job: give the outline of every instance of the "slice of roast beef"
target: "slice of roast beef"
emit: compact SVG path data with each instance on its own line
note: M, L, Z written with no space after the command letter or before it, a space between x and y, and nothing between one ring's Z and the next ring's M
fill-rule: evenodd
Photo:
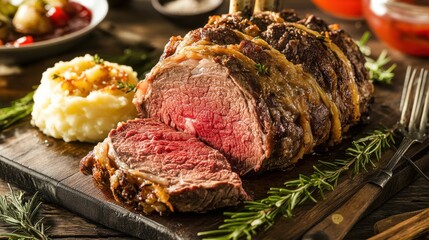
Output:
M108 137L102 143L98 144L90 154L81 161L81 171L87 174L92 174L96 181L110 189L116 200L137 210L147 213L154 211L162 213L167 211L186 212L201 212L222 207L236 205L249 198L243 189L241 181L238 175L231 171L231 167L224 156L216 150L206 145L188 133L180 132L158 121L146 118L133 120L121 124L115 129L110 132Z
M240 61L227 55L220 56L210 59L205 59L199 54L188 49L185 54L190 54L192 58L184 59L184 56L175 55L164 60L162 64L152 70L151 78L146 79L145 84L140 85L135 99L140 111L144 116L158 119L170 126L194 135L198 137L212 147L219 150L230 159L235 170L243 174L255 168L259 169L264 159L270 156L273 142L271 136L273 132L270 114L264 99L258 97L261 88L253 69L247 70ZM292 134L288 137L296 139L288 147L295 150L300 144L301 137Z

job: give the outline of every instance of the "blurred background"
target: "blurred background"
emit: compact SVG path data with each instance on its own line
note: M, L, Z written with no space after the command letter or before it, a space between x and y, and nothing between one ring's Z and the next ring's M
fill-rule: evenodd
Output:
M313 12L329 23L334 23L340 21L346 28L352 25L358 28L364 24L368 24L375 36L390 48L397 50L406 54L425 57L429 56L429 0L310 0L280 0L279 5L279 9L294 7L303 15L308 14L299 9L308 9L309 4L315 5L321 12ZM228 13L229 1L211 0L151 0L150 5L148 1L136 0L118 1L120 0L109 0L112 9L110 14L114 15L115 9L125 8L130 5L134 9L148 8L163 16L181 29L189 29L198 26L202 26L209 15L213 14ZM140 15L141 23L147 25L151 23L150 15ZM130 14L130 19L123 19L124 22L130 20L134 15Z

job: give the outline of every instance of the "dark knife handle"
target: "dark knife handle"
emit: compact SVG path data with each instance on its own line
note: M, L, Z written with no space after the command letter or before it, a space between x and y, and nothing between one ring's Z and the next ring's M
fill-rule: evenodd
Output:
M381 192L382 188L371 183L367 183L347 201L343 205L312 228L303 236L303 240L330 240L343 239L345 236L365 211L374 201L378 197Z

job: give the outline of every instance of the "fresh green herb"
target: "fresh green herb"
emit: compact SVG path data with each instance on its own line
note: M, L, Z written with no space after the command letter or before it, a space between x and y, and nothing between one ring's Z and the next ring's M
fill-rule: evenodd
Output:
M301 174L298 179L285 182L284 187L278 188L271 188L268 192L266 198L259 200L245 202L243 211L239 212L227 212L223 214L229 218L224 220L224 224L215 230L198 233L198 236L208 237L207 239L215 240L238 239L244 238L250 239L260 231L264 231L270 228L275 222L279 215L289 218L292 218L294 209L308 200L316 202L316 194L320 194L323 199L325 191L332 191L336 185L339 178L342 174L350 169L356 174L362 169L366 169L368 164L374 165L373 159L380 160L382 150L390 146L394 141L392 131L388 130L379 131L379 129L371 132L366 136L352 142L352 146L346 150L346 155L349 157L344 160L336 160L333 162L320 162L326 169L322 170L314 165L314 173L308 176Z
M374 60L371 58L367 58L367 60L365 64L365 67L369 70L370 80L375 82L379 82L383 83L390 84L394 76L393 70L396 68L396 64L392 64L388 69L384 68L384 66L390 62L390 60L387 56L387 51L383 50L377 59L378 60Z
M372 159L373 156L377 161L381 158L382 154L382 150L390 147L390 145L394 143L394 136L392 131L385 131L375 130L365 137L356 140L352 142L352 146L346 150L346 155L350 156L352 159L356 159L353 170L354 175L358 174L362 169L367 170L366 167L369 163L372 167L377 167Z
M8 127L19 120L27 116L31 113L33 106L34 102L33 101L34 90L26 95L22 98L15 101L11 103L11 106L3 108L0 108L0 130L2 130Z
M9 185L10 193L0 197L0 221L4 222L15 229L12 233L0 233L0 237L6 237L10 239L38 239L45 240L49 239L45 232L48 228L44 227L43 218L36 220L36 216L41 205L41 203L38 198L37 192L30 200L26 201L24 199L24 193L21 191L15 192Z
M104 63L104 59L103 59L97 54L96 53L93 57L93 59L96 65L97 64L103 64Z
M394 76L393 70L396 68L396 64L389 65L391 67L385 67L391 62L387 55L387 51L384 49L376 60L370 57L371 55L371 49L366 45L371 35L369 32L365 32L361 38L357 43L361 51L364 55L366 59L365 67L368 69L370 77L370 81L383 83L390 84Z
M257 70L257 73L260 75L269 75L269 67L264 65L260 63L257 63L255 66Z
M360 50L365 56L369 56L371 55L371 51L370 47L366 45L371 36L371 33L367 31L362 35L362 36L360 40L356 42Z
M135 91L136 87L136 84L134 84L126 82L118 81L116 87L119 89L123 90L127 93Z

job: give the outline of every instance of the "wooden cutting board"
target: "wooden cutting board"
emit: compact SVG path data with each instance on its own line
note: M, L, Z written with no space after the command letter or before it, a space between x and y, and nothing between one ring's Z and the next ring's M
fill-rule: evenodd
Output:
M198 239L197 232L216 229L223 220L222 214L224 210L233 211L238 208L223 209L202 214L173 214L166 216L151 215L147 216L132 212L115 203L111 196L98 188L90 176L86 176L80 173L78 167L80 159L84 156L93 148L94 144L76 143L67 143L46 136L30 125L28 119L0 133L0 177L16 184L24 189L42 192L45 198L87 218L111 228L145 239ZM289 238L299 238L304 232L346 199L357 189L374 170L370 167L367 172L363 172L353 178L349 175L342 177L334 191L327 194L325 200L321 199L317 204L311 203L299 207L295 213L295 217L291 219L280 218L270 230L257 236L266 239L278 239L279 235ZM267 172L258 176L247 177L243 179L245 189L257 199L264 197L269 187L280 187L284 181L295 178L300 174L311 174L313 165L317 163L318 159L328 161L337 157L348 145L349 141L345 140L340 146L307 156L291 170ZM375 99L370 118L367 124L356 126L351 130L350 138L368 130L377 128L381 125L392 127L398 118L397 107L399 100L401 81L403 77L404 67L399 65L395 86L385 86L377 87ZM374 206L382 203L391 196L410 183L417 176L407 165L403 164L396 171L394 177ZM424 169L429 168L429 156L425 150L413 159ZM383 165L393 152L387 151L379 165ZM418 145L412 149L416 151Z
M384 239L391 238L395 237L395 239L429 239L429 233L428 229L429 223L429 208L426 209L394 215L382 220L378 221L374 226L374 231L377 236L370 237L374 240Z

